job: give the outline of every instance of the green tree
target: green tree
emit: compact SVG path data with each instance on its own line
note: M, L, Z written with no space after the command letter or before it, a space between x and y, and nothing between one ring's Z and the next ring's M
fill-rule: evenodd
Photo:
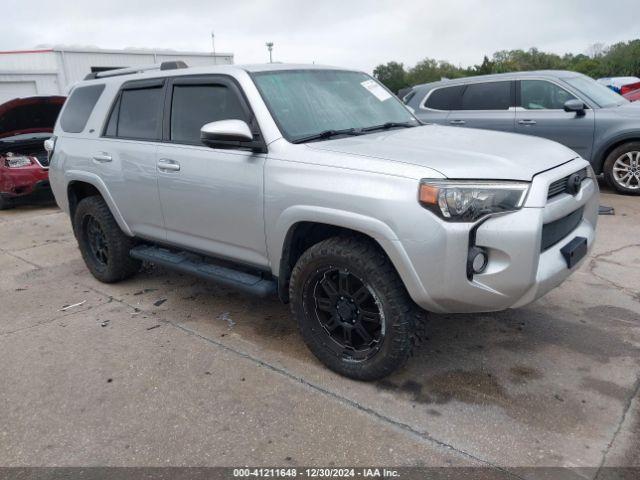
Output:
M497 51L490 57L485 55L481 64L466 68L458 67L446 61L426 58L407 70L402 63L392 62L376 67L374 75L395 92L407 86L436 81L446 78L456 78L465 76L518 71L555 69L576 71L595 78L610 76L640 76L640 39L621 42L608 47L602 44L588 46L586 53L567 53L561 56L553 53L542 52L536 48Z
M413 85L441 80L443 78L458 78L466 75L465 70L450 63L445 61L439 61L434 59L426 58L418 63L408 71L407 78L412 86Z
M483 61L481 65L475 65L473 68L473 73L471 74L478 75L483 75L488 74L495 73L495 63L489 60L488 56L484 55Z
M599 58L603 66L603 69L607 72L606 76L628 76L640 76L640 39L636 39L628 42L622 42L612 45L603 56Z
M406 72L402 63L392 61L385 64L378 65L373 71L373 75L388 88L393 92L396 93L400 90L409 86Z

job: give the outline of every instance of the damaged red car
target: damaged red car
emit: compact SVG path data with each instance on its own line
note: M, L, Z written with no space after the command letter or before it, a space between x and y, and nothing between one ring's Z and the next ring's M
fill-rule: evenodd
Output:
M0 105L0 210L12 207L20 203L52 199L48 177L48 155L44 147L44 141L51 137L56 119L65 100L64 96L37 96L39 97L18 98Z

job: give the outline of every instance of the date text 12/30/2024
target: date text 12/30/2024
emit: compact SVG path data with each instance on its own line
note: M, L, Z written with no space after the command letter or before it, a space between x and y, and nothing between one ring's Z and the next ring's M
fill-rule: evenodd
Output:
M237 468L233 470L233 477L240 478L247 478L251 477L262 478L365 478L395 478L399 477L399 472L393 469L383 468L300 468Z

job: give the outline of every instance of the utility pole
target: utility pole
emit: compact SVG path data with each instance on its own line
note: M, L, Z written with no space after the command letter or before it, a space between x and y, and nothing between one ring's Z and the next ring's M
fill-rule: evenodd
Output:
M269 53L269 63L273 63L272 56L272 51L274 43L272 42L268 42L265 44L268 49Z

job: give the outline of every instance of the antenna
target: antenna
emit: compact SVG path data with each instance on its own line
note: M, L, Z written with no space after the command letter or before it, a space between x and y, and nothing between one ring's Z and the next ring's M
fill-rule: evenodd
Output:
M212 47L214 64L217 64L216 50L215 47L215 35L213 30L211 31L211 35Z

